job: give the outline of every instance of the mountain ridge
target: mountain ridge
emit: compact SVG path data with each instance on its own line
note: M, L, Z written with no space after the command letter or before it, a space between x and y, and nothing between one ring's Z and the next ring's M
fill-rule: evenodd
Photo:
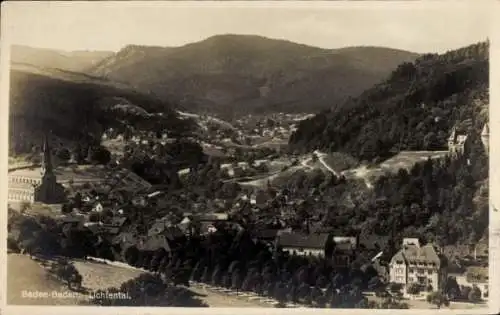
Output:
M25 63L40 67L57 68L70 71L81 72L90 67L93 66L103 59L113 54L115 52L109 51L78 50L72 51L66 51L54 49L33 47L25 45L12 45L10 57L11 59L11 63Z
M278 110L293 111L307 109L327 108L348 97L355 96L386 77L399 63L417 58L418 54L390 48L372 47L350 47L338 49L327 49L254 35L241 35L228 34L212 36L204 40L177 47L156 47L129 45L88 70L89 74L127 83L142 91L147 91L155 94L162 98L172 98L190 110L205 110L221 113L260 110L265 110L268 105ZM319 100L310 101L313 96L319 96Z

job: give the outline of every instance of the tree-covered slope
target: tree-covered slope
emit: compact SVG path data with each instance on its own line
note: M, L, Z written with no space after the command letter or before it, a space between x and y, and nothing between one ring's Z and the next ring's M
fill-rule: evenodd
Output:
M367 90L358 97L349 100L331 110L324 111L312 118L301 122L297 130L290 139L291 147L299 151L306 151L318 148L333 151L343 151L365 160L388 156L401 150L433 150L446 149L446 142L453 126L457 126L461 132L466 132L477 141L482 128L488 117L489 43L483 42L440 55L434 54L423 55L414 62L401 64L387 80Z
M152 96L140 93L125 86L116 84L78 73L52 69L43 69L27 65L12 64L10 82L10 97L9 124L11 144L15 147L18 153L29 151L34 144L40 144L40 134L51 130L53 134L63 139L74 141L91 138L98 140L105 129L111 127L124 130L130 128L155 131L181 131L190 129L188 120L180 120L175 112L170 109L171 105Z

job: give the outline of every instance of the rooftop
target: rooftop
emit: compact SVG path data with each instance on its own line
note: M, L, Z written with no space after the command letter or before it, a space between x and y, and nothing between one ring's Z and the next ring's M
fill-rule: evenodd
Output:
M36 186L30 183L21 183L12 182L8 183L8 189L26 190L34 190L35 187Z
M279 246L286 247L307 248L324 249L328 238L329 234L325 233L315 234L310 234L308 235L299 233L289 232L280 232L277 237Z
M391 260L391 263L395 261L409 263L433 263L437 265L437 266L441 266L443 261L439 256L435 248L431 244L427 244L427 245L420 247L413 245L408 245L404 246L401 250L396 253Z
M391 237L385 236L375 235L371 234L373 235L361 235L359 239L359 245L364 248L368 250L381 250L385 248L390 238Z
M169 243L164 235L155 235L155 236L151 236L144 240L139 241L138 247L140 250L151 251L155 251L161 248L165 249L166 251L170 251L171 249Z
M74 177L91 180L94 179L103 179L107 172L103 166L87 165L74 165L70 166L61 166L54 169L54 173L60 180L64 181L68 181ZM19 169L9 172L9 176L19 176L31 178L41 178L41 171L39 166L34 166L36 167Z

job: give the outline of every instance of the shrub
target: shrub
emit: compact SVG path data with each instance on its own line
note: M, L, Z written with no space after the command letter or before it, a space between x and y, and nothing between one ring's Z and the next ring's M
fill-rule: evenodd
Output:
M389 286L389 290L392 292L398 292L402 290L403 286L402 284L398 283L390 283Z
M447 306L449 305L449 301L446 297L446 296L439 292L433 292L429 294L426 299L429 303L436 305L438 309L443 305Z
M474 285L468 296L469 301L473 302L471 303L476 303L480 301L481 299L482 293L480 289L475 285Z
M74 289L78 290L82 288L82 282L83 278L74 265L64 259L60 259L53 264L50 271L59 279L66 283L70 290Z
M66 148L62 147L63 148L58 149L56 153L56 155L61 161L66 162L70 160L71 156L71 152Z
M421 289L421 286L419 284L415 283L411 283L407 288L407 290L406 290L408 294L416 295L420 293Z
M19 253L20 251L20 249L17 242L14 238L10 237L8 237L7 240L7 245L8 251L16 253Z

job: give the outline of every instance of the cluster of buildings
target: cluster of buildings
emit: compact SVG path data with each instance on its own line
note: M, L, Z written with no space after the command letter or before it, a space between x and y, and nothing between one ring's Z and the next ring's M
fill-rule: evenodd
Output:
M50 144L49 137L45 136L42 149L42 157L40 165L27 165L9 170L8 177L8 203L30 203L59 204L64 203L67 199L69 187L81 187L87 185L102 186L108 181L110 176L119 181L119 185L138 190L143 190L152 187L149 183L137 175L125 169L117 169L111 170L101 165L78 165L70 162L66 165L55 166L53 161L52 150Z

